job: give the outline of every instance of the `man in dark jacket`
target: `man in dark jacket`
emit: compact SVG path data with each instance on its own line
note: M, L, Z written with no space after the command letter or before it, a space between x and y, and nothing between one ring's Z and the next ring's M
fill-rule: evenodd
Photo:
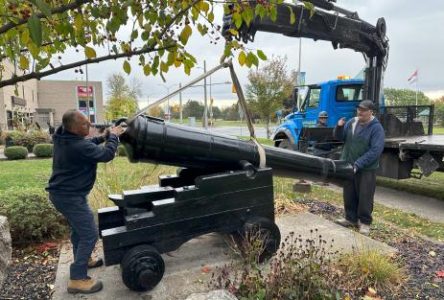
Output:
M379 166L379 158L384 148L384 129L378 120L373 116L374 104L371 100L362 100L357 109L357 117L353 118L346 123L344 118L340 119L334 131L336 139L344 141L344 146L341 158L353 164L355 175L353 180L344 184L343 191L345 214L345 218L337 220L337 223L344 226L359 226L359 231L363 234L368 235L372 221L372 215L375 189L376 185L376 171Z
M63 115L62 126L58 128L53 136L54 151L53 160L53 170L46 189L49 193L49 197L56 209L66 217L71 229L71 241L73 246L74 260L70 267L70 277L68 288L68 293L93 293L102 289L102 283L87 276L87 268L103 265L103 260L94 260L90 258L98 238L98 234L93 214L87 202L87 197L94 184L96 177L97 163L110 161L114 158L118 143L118 136L124 131L122 127L116 127L112 128L109 135L86 139L85 137L89 135L90 123L87 117L79 111L69 110Z

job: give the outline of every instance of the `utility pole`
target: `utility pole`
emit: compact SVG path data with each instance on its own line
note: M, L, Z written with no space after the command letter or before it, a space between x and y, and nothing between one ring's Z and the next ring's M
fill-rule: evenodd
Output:
M182 92L179 93L180 109L180 122L182 125L183 121L183 117L182 102ZM179 88L180 90L182 86L180 82L179 84Z
M300 36L299 41L299 50L298 67L297 76L296 85L299 85L301 80L300 78L301 74L301 40L302 40ZM297 101L296 106L297 104L297 110L301 109L300 108L300 100L299 91L297 95Z
M88 64L85 65L86 77L86 91L87 95L86 104L87 113L88 121L91 121L90 114L89 98L89 94L88 77Z
M204 108L203 125L206 130L208 127L208 118L207 113L208 109L207 98L207 80L205 76L204 81ZM206 70L206 62L204 59L204 75L207 71Z

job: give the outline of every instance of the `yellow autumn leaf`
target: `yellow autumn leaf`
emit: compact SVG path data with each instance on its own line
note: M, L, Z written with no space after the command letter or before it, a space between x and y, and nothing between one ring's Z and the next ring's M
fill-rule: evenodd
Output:
M238 57L239 64L242 66L246 63L246 59L247 57L244 51L240 52L240 53Z
M93 48L86 46L84 52L85 50L85 54L88 59L91 59L97 57L96 52Z
M148 76L151 72L151 68L149 64L146 64L143 69L145 76Z
M29 67L29 61L27 57L23 55L20 55L19 62L20 68L23 70L27 70Z

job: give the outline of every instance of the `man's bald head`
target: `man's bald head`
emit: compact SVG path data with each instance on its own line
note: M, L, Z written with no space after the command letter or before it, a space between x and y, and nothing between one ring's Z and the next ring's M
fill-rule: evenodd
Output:
M81 112L77 110L74 109L66 111L63 115L62 120L62 124L65 130L78 135L85 136L89 134L89 126L90 124L86 116Z

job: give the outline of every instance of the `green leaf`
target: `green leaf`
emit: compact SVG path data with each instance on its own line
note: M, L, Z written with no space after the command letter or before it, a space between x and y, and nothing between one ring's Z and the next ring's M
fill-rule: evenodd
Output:
M160 68L162 72L167 73L169 68L168 65L169 64L167 64L162 61L160 65Z
M257 50L257 54L260 59L263 60L267 60L267 57L262 50Z
M27 30L24 28L20 37L21 41L22 44L27 45L29 43L30 39L30 35L29 30Z
M131 66L127 60L125 60L123 64L123 68L125 72L125 73L130 74L131 72Z
M23 55L20 55L19 60L19 65L22 70L27 70L29 67L29 61L27 57Z
M209 12L208 11L210 7L209 3L205 2L206 1L201 1L199 4L199 9L205 12Z
M134 30L131 34L131 39L133 40L137 39L138 35L138 30Z
M208 19L211 24L214 20L214 14L215 13L211 12L208 14Z
M296 20L296 17L293 11L292 7L288 6L288 7L290 14L290 24L295 24Z
M186 25L182 31L179 38L180 38L181 43L185 45L187 42L192 33L192 28L188 25Z
M250 65L246 64L250 67L252 63L253 64L256 66L258 66L259 62L257 57L253 52L249 52L247 56L247 61L250 62Z
M238 57L238 58L239 63L242 67L246 62L247 57L244 51L241 51Z
M154 60L153 61L152 67L153 69L158 67L159 63L159 56L155 56Z
M96 56L96 52L93 48L86 46L84 49L86 57L89 59L95 58L97 55Z
M190 75L191 67L190 67L186 64L184 64L184 72L188 75Z
M151 73L151 68L149 64L146 64L143 69L143 71L146 77L147 76Z
M28 19L27 24L30 33L31 39L38 47L40 47L42 43L42 27L40 19L39 19L35 14Z
M143 31L145 32L142 32L141 37L143 41L147 41L149 38L149 34L151 34L147 31Z
M37 47L34 43L30 43L28 46L29 51L33 57L33 58L37 59L40 51L39 47Z
M271 8L270 14L270 18L274 23L277 19L277 9L275 6Z
M82 28L83 26L84 21L83 20L83 16L81 14L77 14L75 17L74 22L75 27L78 29Z
M36 0L35 3L36 5L43 14L48 18L52 17L51 16L51 8L48 4L41 0Z
M315 8L313 4L309 2L305 1L303 1L305 8L309 10L310 12L310 18L313 17L313 16L315 12Z
M236 28L240 28L242 24L242 16L238 13L234 13L233 16L233 18Z

